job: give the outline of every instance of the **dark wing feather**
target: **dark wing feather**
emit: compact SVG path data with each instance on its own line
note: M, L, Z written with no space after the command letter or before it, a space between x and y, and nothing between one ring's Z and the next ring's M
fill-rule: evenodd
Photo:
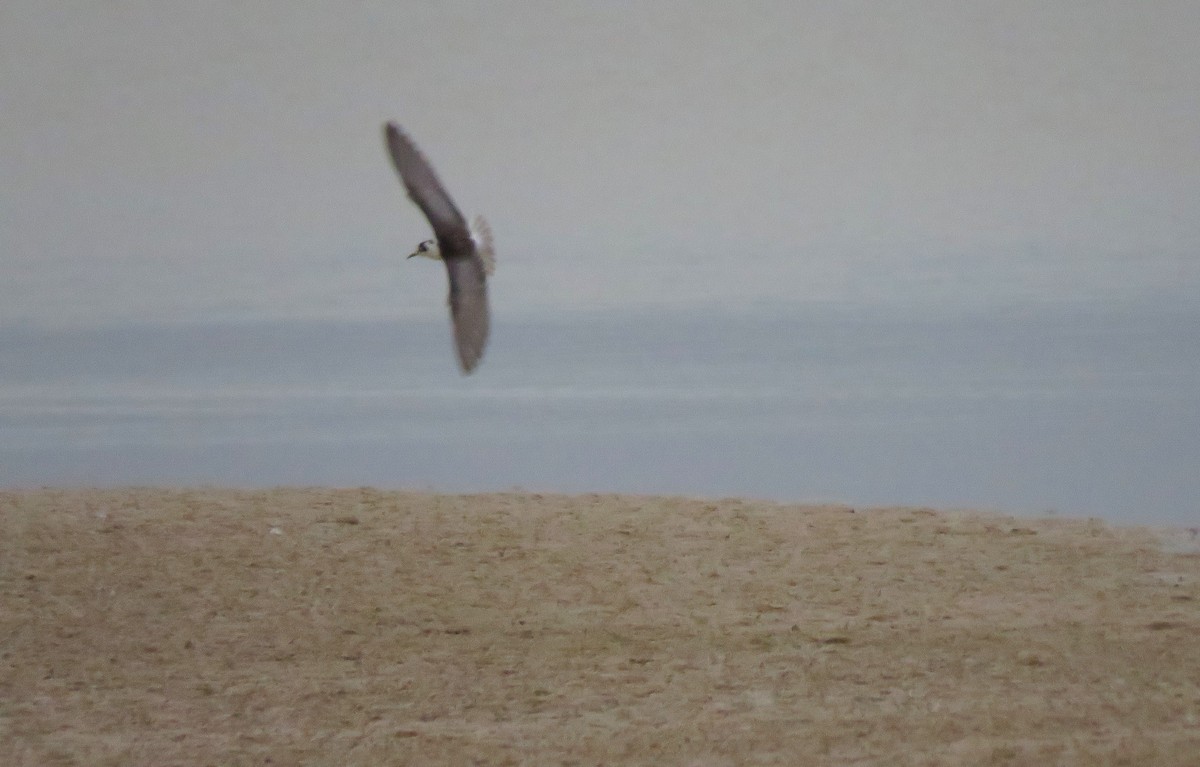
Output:
M489 313L485 269L482 260L476 256L468 258L445 259L449 282L449 298L456 349L463 374L470 373L482 358L489 334Z
M474 248L467 222L443 187L431 166L414 144L394 122L385 124L385 137L390 156L411 200L422 210L432 226L442 254L447 261L456 258L472 256Z

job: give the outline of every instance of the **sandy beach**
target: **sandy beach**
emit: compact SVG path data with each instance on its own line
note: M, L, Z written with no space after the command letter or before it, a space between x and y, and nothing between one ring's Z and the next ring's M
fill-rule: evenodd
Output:
M744 500L525 493L442 495L355 489L193 490L123 489L0 492L0 763L5 765L762 764L948 765L1113 764L1195 765L1200 751L1200 554L1181 532L1170 546L1152 531L1080 520L923 509L785 505Z

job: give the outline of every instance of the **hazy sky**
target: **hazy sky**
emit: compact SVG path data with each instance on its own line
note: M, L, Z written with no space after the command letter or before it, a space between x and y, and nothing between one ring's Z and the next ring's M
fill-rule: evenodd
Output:
M512 314L556 308L772 300L987 302L1200 295L1200 4L1194 0L943 2L404 2L212 2L4 0L0 19L0 322L61 323L305 315L363 317L443 314L444 275L434 264L400 261L429 229L405 198L382 149L380 124L398 119L425 149L465 212L485 212L495 228L501 264L492 289L497 312Z

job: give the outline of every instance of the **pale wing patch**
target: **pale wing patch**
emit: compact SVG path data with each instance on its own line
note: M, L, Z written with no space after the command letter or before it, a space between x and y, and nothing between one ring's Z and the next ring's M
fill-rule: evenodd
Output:
M476 250L484 265L486 275L490 276L494 273L496 265L492 232L491 227L482 215L476 215L472 221L472 238L475 244Z
M482 358L489 334L490 323L486 284L481 262L476 259L453 259L445 261L450 283L449 299L456 349L463 374L470 373Z

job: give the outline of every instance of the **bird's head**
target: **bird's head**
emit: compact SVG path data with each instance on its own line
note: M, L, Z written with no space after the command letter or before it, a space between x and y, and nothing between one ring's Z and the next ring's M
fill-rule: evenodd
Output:
M442 257L436 241L432 239L421 242L418 246L416 250L406 258L419 257L423 257L435 260L441 260Z

